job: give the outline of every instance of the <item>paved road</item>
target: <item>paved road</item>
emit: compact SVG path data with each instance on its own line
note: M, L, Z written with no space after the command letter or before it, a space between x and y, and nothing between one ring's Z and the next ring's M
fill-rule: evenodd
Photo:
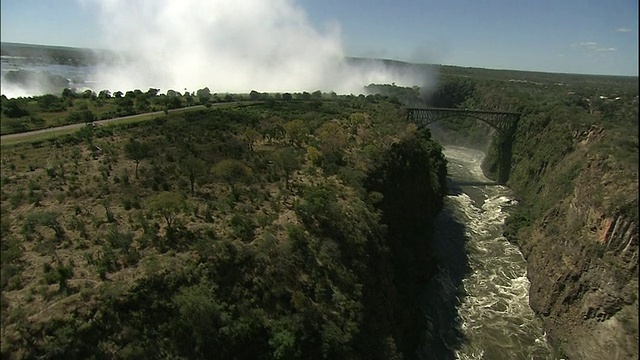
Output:
M79 123L77 124L73 124L25 132L1 135L0 140L4 140L15 139L46 133L57 131L75 129L80 128L87 125L84 123ZM155 111L157 112L146 113L116 118L94 121L94 123L102 125L107 124L111 122L142 117L158 115L164 114L164 111ZM204 108L204 105L197 105L193 106L169 110L170 113L200 108ZM215 106L228 105L233 103L216 103Z

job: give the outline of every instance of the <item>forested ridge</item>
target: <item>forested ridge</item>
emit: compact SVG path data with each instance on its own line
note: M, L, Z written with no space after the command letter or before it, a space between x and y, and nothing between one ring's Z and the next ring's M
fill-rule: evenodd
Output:
M201 110L160 116L154 120L117 126L87 127L72 135L2 148L2 353L4 358L366 358L398 358L410 355L423 339L425 326L418 302L419 285L435 266L428 250L432 219L442 206L447 162L428 132L407 123L399 102L384 96L331 96L329 100L271 101L249 107Z

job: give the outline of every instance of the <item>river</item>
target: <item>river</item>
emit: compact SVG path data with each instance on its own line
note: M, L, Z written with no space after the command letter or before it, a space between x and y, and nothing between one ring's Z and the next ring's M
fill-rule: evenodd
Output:
M538 359L555 359L551 347L547 342L541 321L537 318L530 307L528 294L529 284L526 274L526 263L518 248L502 236L504 222L511 208L516 202L510 190L485 178L480 167L484 154L480 151L459 147L447 146L444 151L448 161L448 177L449 193L445 200L445 206L438 218L434 252L440 261L438 273L427 286L424 296L425 315L429 324L430 337L438 340L424 345L416 354L419 359L487 359L491 360Z

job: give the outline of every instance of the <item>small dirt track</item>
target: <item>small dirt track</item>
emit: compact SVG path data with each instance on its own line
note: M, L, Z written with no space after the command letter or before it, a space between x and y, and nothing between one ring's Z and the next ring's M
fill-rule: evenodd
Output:
M84 123L80 123L76 124L73 124L25 132L3 135L0 137L0 141L23 138L46 133L83 128L81 127L88 126ZM113 122L137 118L164 114L163 110L154 112L139 114L116 118L101 120L99 120L92 122L98 125L104 125ZM198 105L182 108L169 110L170 113L206 107L203 105ZM213 104L218 106L232 103L219 103L217 104Z

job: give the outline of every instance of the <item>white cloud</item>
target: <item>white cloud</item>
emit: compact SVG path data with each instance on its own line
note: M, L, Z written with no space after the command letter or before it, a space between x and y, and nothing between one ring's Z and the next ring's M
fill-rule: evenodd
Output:
M601 47L595 42L581 42L577 43L574 43L569 46L576 48L581 48L589 51L602 52L608 52L617 51L617 49L613 47Z
M632 29L624 28L619 28L615 30L617 31L615 32L630 32L631 30Z
M581 42L577 43L574 43L569 46L574 47L579 47L584 48L590 50L597 48L597 43L595 42Z
M277 92L311 90L335 91L339 93L360 93L364 85L371 83L393 83L408 86L416 85L423 86L412 74L398 74L373 66L355 69L345 63L340 26L334 23L322 32L313 28L304 11L294 0L267 0L245 1L213 0L139 0L92 0L99 10L105 38L113 49L127 53L129 58L121 64L101 70L97 81L109 90L121 90L155 88L195 91L206 86L213 92L247 92L251 90Z

